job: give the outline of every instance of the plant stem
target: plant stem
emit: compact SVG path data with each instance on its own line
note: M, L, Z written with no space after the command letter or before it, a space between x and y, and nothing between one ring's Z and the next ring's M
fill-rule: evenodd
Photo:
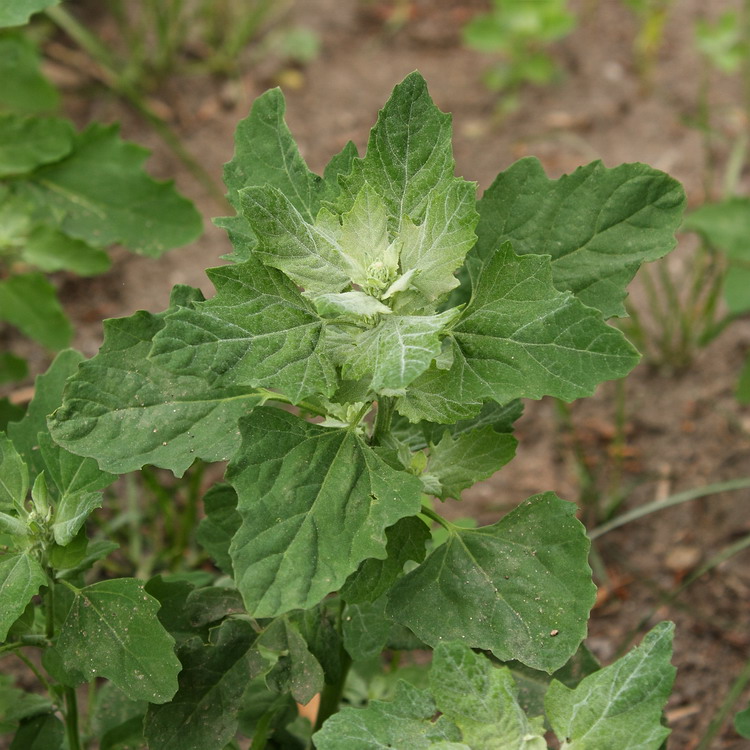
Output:
M745 687L750 681L750 660L746 662L742 671L735 680L721 705L715 714L708 727L696 750L708 750L711 746L712 741L719 731L724 723L728 714L741 695Z
M742 478L713 484L675 494L662 500L651 502L634 509L617 517L611 521L589 531L589 539L594 540L619 527L657 511L662 510L686 502L722 492L750 488L750 478Z
M82 750L78 726L78 719L77 696L74 688L70 687L65 687L64 691L65 701L65 733L67 740L67 746L68 750Z
M341 637L340 654L341 671L338 680L332 684L326 683L321 694L319 707L314 728L314 732L320 729L325 721L339 710L340 705L348 673L353 660L343 646L342 623L345 604L343 600L339 600L339 606L336 627Z
M376 445L380 445L390 433L395 404L395 399L392 397L381 396L378 401L377 410L374 429L372 437L372 443Z
M423 504L420 511L421 513L440 525L448 531L453 533L453 525L427 505Z

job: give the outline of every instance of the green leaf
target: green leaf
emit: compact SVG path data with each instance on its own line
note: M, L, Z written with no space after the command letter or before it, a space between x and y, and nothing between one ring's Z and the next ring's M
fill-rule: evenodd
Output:
M285 106L284 96L279 88L268 91L255 100L250 115L238 124L235 134L235 150L232 160L224 167L224 181L228 188L230 201L236 209L240 209L239 192L244 187L270 185L280 190L307 221L312 223L320 207L317 194L322 179L309 171L284 120Z
M197 635L207 641L208 633L207 628L196 628L190 620L187 608L187 601L191 593L195 590L193 584L183 580L174 580L170 577L159 575L150 579L145 585L145 591L159 602L160 606L158 613L159 621L171 636L175 638L179 645Z
M0 398L0 430L7 430L7 429L11 423L22 419L25 410L23 406L11 403L7 397Z
M176 373L199 376L225 386L268 386L285 393L296 402L311 394L332 393L336 385L335 372L323 349L324 324L310 303L302 297L291 282L275 270L266 268L254 258L236 265L209 269L208 274L218 292L211 300L186 307L181 307L166 318L164 328L155 335L151 361Z
M57 5L60 0L7 0L0 9L0 27L15 26L20 26L27 23L31 15L51 6Z
M624 314L625 288L641 263L662 257L675 246L674 232L678 229L685 203L684 191L678 182L667 175L644 164L625 164L609 170L597 161L557 180L549 180L537 158L526 158L517 162L499 175L478 203L480 219L477 229L478 241L466 259L473 284L504 242L510 241L517 254L546 254L552 257L552 275L556 289L573 292L584 304L601 310L605 318Z
M436 315L414 316L393 315L385 318L377 325L352 338L351 346L343 347L342 375L345 379L356 380L371 375L372 379L370 386L373 391L387 395L401 394L407 386L426 370L441 351L441 341L440 336L457 316L458 310L452 309Z
M210 488L203 498L205 517L199 525L196 534L196 538L198 542L212 558L218 567L227 575L234 575L229 550L231 540L241 523L241 518L237 510L237 495L234 489L228 484L217 484Z
M408 748L412 750L468 750L466 745L460 744L461 734L457 727L444 717L432 722L437 707L428 692L420 690L403 681L398 681L393 701L373 701L364 709L347 707L329 718L314 736L315 747L319 750L372 750L376 748Z
M26 377L28 370L27 364L25 360L16 356L10 352L0 352L0 384L21 380Z
M443 641L460 640L468 646L492 651L501 661L516 659L536 669L551 672L559 668L571 657L586 634L586 622L595 597L595 589L587 561L589 546L583 527L575 518L576 505L561 500L551 492L531 497L494 525L472 529L451 526L448 540L440 546L418 567L396 582L389 595L388 616L409 628L428 645L434 646Z
M5 111L23 115L53 111L57 108L59 101L58 91L47 80L40 71L40 57L38 48L27 38L20 34L6 32L0 38L0 80L4 81L0 93L0 112ZM2 26L3 14L8 11L8 4L0 10L0 26Z
M111 261L106 251L70 237L50 227L38 225L29 235L21 250L21 254L24 260L46 272L52 272L60 270L69 270L83 276L88 276L103 273L111 266Z
M15 621L23 612L29 602L38 592L41 586L47 585L47 578L37 560L28 553L13 555L4 554L0 559L0 641L4 641L9 629Z
M95 677L104 677L112 681L130 700L147 700L152 703L166 703L177 692L177 676L180 670L180 663L174 653L174 641L157 619L158 601L144 592L142 583L134 579L121 578L99 582L76 591L74 601L61 629L57 644L65 669L77 669L89 681Z
M244 604L239 593L234 587L214 585L196 589L189 594L185 603L186 613L191 625L197 629L217 622L230 615L237 614L245 614Z
M745 362L739 376L736 389L737 398L740 403L745 405L750 404L750 356Z
M351 291L347 292L323 294L315 297L313 301L316 309L321 316L333 318L341 316L367 317L379 314L391 314L392 310L374 297L359 291Z
M354 661L365 661L379 657L387 644L389 635L394 626L394 622L385 616L385 596L371 602L367 601L356 604L348 604L344 610L342 628L345 649Z
M182 667L179 678L179 689L171 701L162 705L149 707L144 724L144 734L150 750L223 750L236 733L237 717L245 687L252 676L247 656L257 636L251 624L246 621L229 619L211 632L211 641L206 645L197 636L185 642L178 651Z
M25 500L29 487L29 475L28 468L22 458L18 453L14 445L4 434L0 433L0 510L12 510L22 505Z
M100 750L128 750L145 745L142 728L144 715L148 704L143 701L131 701L110 682L97 687L95 702L90 718L91 735L100 738Z
M134 251L152 257L158 257L171 248L186 244L197 238L202 230L202 221L193 204L177 193L171 182L159 182L152 179L141 167L149 152L139 146L119 139L117 126L94 124L75 136L73 152L65 159L36 171L33 176L34 184L30 189L38 204L46 209L51 217L62 217L58 226L65 234L95 246L104 246L119 242Z
M50 349L56 350L66 347L72 336L72 328L57 298L55 287L41 274L35 273L16 274L0 281L0 319L8 322L15 326L24 334Z
M415 515L420 508L421 484L416 477L389 468L353 429L333 429L310 424L285 412L262 408L239 423L244 442L228 469L227 478L237 491L242 524L230 548L237 583L249 613L255 617L271 617L298 608L307 609L342 586L348 576L367 558L386 558L386 529L404 516Z
M480 402L491 399L501 404L520 398L539 398L548 394L567 401L592 394L599 382L624 376L637 364L639 356L620 331L606 324L596 310L585 306L570 293L558 292L552 285L549 260L542 256L516 256L509 244L504 244L484 267L471 301L451 333L454 340L452 368L446 371L427 371L398 404L398 410L414 422L423 419L436 422L455 421L455 415L467 416L477 412Z
M73 146L74 129L70 121L59 118L42 118L8 114L0 116L0 178L28 172L41 165L60 160L70 152Z
M487 478L497 471L514 457L517 441L512 435L497 432L489 426L462 433L456 436L446 429L438 443L430 445L429 459L423 479L433 494L444 500L450 497L459 500L463 490L473 486L476 482Z
M49 713L52 709L50 699L41 695L21 690L13 686L14 680L12 675L0 675L0 727L4 727L13 722L42 713Z
M469 747L478 750L547 750L542 717L529 720L518 703L518 689L509 670L504 667L496 668L486 658L475 653L462 643L440 643L435 650L430 677L430 687L438 709L460 728L463 742Z
M750 707L736 713L733 722L735 730L741 737L750 739Z
M602 747L616 747L623 750L658 750L671 731L661 724L663 708L671 692L675 670L670 664L674 624L664 621L650 631L639 646L613 664L583 679L575 689L571 689L556 681L552 682L545 699L545 705L547 716L556 734L562 741L562 750L597 750Z
M64 726L58 717L51 713L33 717L22 722L8 750L62 750L64 743Z
M361 563L358 569L348 577L340 592L343 599L348 603L372 602L381 597L401 574L407 561L423 562L425 555L425 546L430 537L429 527L417 516L402 519L386 530L387 543L385 559L370 558Z
M50 419L50 431L55 442L76 454L95 458L103 469L119 474L138 469L147 464L168 468L180 477L197 457L207 461L227 460L239 444L236 421L261 399L257 395L244 389L211 387L200 376L173 374L147 358L154 335L162 328L165 313L157 315L140 312L128 318L110 320L105 323L104 343L97 356L82 364L77 374L71 379L62 405ZM181 302L188 305L196 291L178 287L173 302L174 307Z

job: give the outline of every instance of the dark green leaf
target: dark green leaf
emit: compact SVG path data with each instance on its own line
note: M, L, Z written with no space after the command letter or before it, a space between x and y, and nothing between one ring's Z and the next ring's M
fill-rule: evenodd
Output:
M133 701L129 699L111 683L107 683L98 687L96 692L94 709L90 718L92 735L101 738L100 750L131 750L140 749L144 744L142 728L143 719L148 704L144 701Z
M344 610L342 628L345 648L354 661L366 661L376 657L381 654L388 642L389 635L394 626L394 622L385 615L385 596L375 601L356 604L348 604Z
M40 72L40 57L38 49L29 39L19 34L5 33L0 38L0 80L4 81L0 93L0 111L7 111L19 114L34 114L51 111L57 108L59 101L58 92ZM7 3L0 11L0 26L2 26L3 14L9 12ZM38 5L45 0L37 0ZM50 0L49 5L57 0Z
M241 614L245 612L241 596L236 589L224 586L210 586L192 591L187 598L185 605L186 613L190 623L193 627L197 628L214 623L231 614Z
M9 352L2 352L0 355L0 384L20 380L26 377L28 370L27 364L25 360L16 356Z
M70 121L59 118L44 118L8 114L0 116L0 177L21 174L32 170L39 166L60 160L71 151L73 144L74 130Z
M187 600L191 593L195 590L193 585L187 581L167 579L160 575L152 578L145 584L145 591L159 602L160 606L158 613L159 620L163 626L180 644L184 641L197 635L207 638L208 633L207 629L200 629L195 627L190 620L187 608Z
M741 737L750 739L750 707L736 713L734 719L734 726L735 730Z
M28 719L22 722L10 746L10 750L62 750L64 737L64 725L54 714L48 713Z
M237 495L234 489L228 484L217 484L210 488L203 499L206 516L199 525L196 534L197 541L209 554L220 569L227 575L233 575L233 571L229 551L231 540L241 524L241 518L236 509L237 505Z

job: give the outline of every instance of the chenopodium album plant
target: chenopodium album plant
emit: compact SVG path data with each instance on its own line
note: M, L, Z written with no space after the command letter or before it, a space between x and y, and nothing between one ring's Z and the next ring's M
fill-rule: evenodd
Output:
M588 561L589 542L573 505L546 491L527 499L493 525L467 529L442 518L431 499L459 499L463 490L504 466L514 455L513 421L521 414L520 399L552 396L569 401L592 393L599 382L624 376L639 361L635 349L604 319L622 313L626 286L640 264L670 250L685 200L673 179L640 163L607 169L598 162L551 181L534 158L522 160L499 175L477 204L474 184L454 176L450 117L437 110L417 72L397 86L374 126L364 158L349 144L329 164L322 178L309 172L283 120L284 100L277 89L260 97L237 131L236 151L224 174L237 215L220 221L233 241L232 263L208 271L217 293L208 301L195 289L176 287L167 311L107 321L101 352L88 361L66 351L38 383L35 401L23 421L12 425L3 445L2 519L8 551L1 560L4 650L41 646L52 694L44 705L19 702L7 720L26 732L34 721L67 738L67 748L77 749L76 686L88 681L94 713L89 731L157 749L233 747L237 733L253 738L253 748L428 748L545 748L545 732L554 731L564 748L659 748L668 733L660 718L672 684L671 623L658 624L635 651L601 670L581 645L595 592ZM85 517L102 503L100 490L118 475L151 464L182 475L195 460L229 461L225 481L208 490L198 539L222 573L210 586L188 576L90 581L84 574L112 545L86 539ZM396 682L398 668L366 683L383 650L435 649L431 669L405 669L412 682ZM319 693L322 702L312 741L294 707ZM46 617L34 617L32 599L40 591Z

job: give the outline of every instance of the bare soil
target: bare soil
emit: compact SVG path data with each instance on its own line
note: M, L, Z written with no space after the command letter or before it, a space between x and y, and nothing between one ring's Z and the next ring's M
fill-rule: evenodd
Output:
M705 152L699 131L687 123L696 114L701 65L692 40L695 19L737 7L735 0L674 0L649 84L637 74L632 50L639 24L620 0L581 0L573 4L580 16L577 30L553 48L564 76L557 85L525 92L520 110L498 123L494 98L483 86L479 73L493 59L461 47L459 27L488 2L448 0L381 1L298 0L290 11L294 21L320 34L321 55L303 70L289 72L266 62L249 68L230 83L203 75L173 76L153 95L191 151L217 180L231 155L233 130L255 97L280 77L286 81L287 120L311 168L317 172L351 138L362 151L378 110L396 83L415 68L424 74L437 105L454 114L456 171L485 189L499 171L526 154L538 155L551 177L598 158L610 166L639 160L669 172L684 183L692 207L704 201ZM621 385L607 384L592 398L572 406L567 420L552 401L530 403L518 426L519 456L500 473L445 510L455 516L476 515L481 523L490 523L530 494L551 490L573 501L582 497L581 465L589 474L589 502L582 513L591 525L613 497L623 499L618 512L675 492L750 475L750 409L739 406L732 395L736 376L750 346L750 320L740 320L702 351L682 374L664 373L644 363ZM673 619L677 625L675 659L679 674L668 710L671 748L694 749L750 654L750 574L747 550L729 558L674 597L677 587L711 558L750 532L750 491L716 495L654 514L602 537L598 543L600 596L591 621L589 646L607 663L634 633L636 642L659 619ZM115 251L116 265L103 277L85 280L59 275L64 302L76 325L76 346L91 356L101 342L100 318L164 309L173 283L193 284L213 293L202 271L229 250L224 234L207 224L204 238L155 262ZM154 149L150 169L158 176L174 178L208 218L224 212L133 112L105 90L84 85L57 61L50 67L68 86L67 107L77 121L120 119L126 136ZM711 80L711 101L717 124L728 138L749 125L738 117L739 87L726 76ZM712 747L738 750L747 746L728 721ZM676 272L691 250L686 241L674 253ZM713 155L719 164L727 155L721 141ZM396 24L398 8L406 11L403 22ZM113 33L100 18L102 36ZM636 283L635 305L644 305Z

